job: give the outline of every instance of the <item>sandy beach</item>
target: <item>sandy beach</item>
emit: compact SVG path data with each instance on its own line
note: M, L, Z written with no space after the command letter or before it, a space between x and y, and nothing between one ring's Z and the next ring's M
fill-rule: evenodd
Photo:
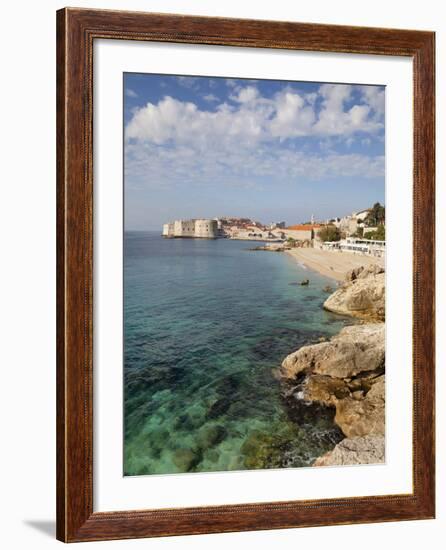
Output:
M350 270L362 266L366 266L372 264L384 265L385 261L384 258L379 258L345 252L332 251L309 248L294 248L285 252L290 255L303 265L324 275L332 278L338 281L344 280L346 273Z

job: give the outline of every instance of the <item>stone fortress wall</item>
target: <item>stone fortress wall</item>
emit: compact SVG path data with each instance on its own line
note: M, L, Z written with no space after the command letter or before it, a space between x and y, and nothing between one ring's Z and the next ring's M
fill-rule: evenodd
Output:
M174 237L195 237L195 225L194 220L176 220L174 223Z
M218 234L217 221L210 219L196 219L195 222L195 237L204 238L216 238Z
M193 219L191 220L176 220L173 222L167 223L163 225L163 230L162 234L164 237L179 238L183 237L190 238L206 238L215 239L218 235L218 227L217 220L211 219Z

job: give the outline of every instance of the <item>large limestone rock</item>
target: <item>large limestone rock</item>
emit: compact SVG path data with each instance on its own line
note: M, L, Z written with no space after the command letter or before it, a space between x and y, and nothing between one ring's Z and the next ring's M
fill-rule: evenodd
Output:
M338 400L346 398L350 396L350 391L347 384L343 379L315 374L307 377L303 385L303 396L306 401L313 402L317 402L327 406L337 405L336 404Z
M316 402L329 407L334 407L336 411L334 420L347 438L369 435L383 435L385 430L385 326L382 322L345 327L330 341L304 347L285 358L280 369L281 376L292 383L296 382L295 390L296 397L310 403Z
M361 266L348 271L345 277L345 281L349 282L353 281L357 279L362 279L366 278L370 275L377 275L385 272L385 268L377 264L373 264L366 266Z
M281 376L288 378L294 378L303 371L339 378L345 378L355 376L364 371L372 371L384 366L385 356L385 325L381 323L371 323L373 324L356 325L343 328L340 333L327 342L306 346L287 356L284 360L281 367Z
M346 277L346 282L327 299L324 304L324 308L330 311L340 314L353 316L366 319L384 321L385 317L385 274L381 266L373 265L364 268L358 268L348 273Z
M347 274L345 283L328 298L324 304L325 308L336 313L368 319L368 323L346 327L337 335L326 342L305 346L285 358L280 369L280 376L285 380L288 394L307 403L318 403L335 409L334 419L346 438L329 453L318 459L314 465L329 465L375 463L384 461L385 408L385 326L383 322L385 317L385 274L382 266L372 265L353 270Z
M368 435L363 437L346 438L336 445L333 450L318 458L313 464L313 466L329 466L346 465L369 464L383 463L385 459L385 442L383 436L372 435Z
M335 405L336 409L335 421L341 429L345 435L349 438L367 435L384 435L385 431L385 379L384 375L377 378L368 392L363 396L353 394L337 401Z

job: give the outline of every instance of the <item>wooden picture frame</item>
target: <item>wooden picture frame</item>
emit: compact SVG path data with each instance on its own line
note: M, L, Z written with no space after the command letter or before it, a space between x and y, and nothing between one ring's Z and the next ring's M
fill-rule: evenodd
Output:
M432 32L200 17L66 8L57 12L57 539L68 542L269 529L433 518L435 505L434 446L434 62L435 36ZM93 42L97 39L150 41L329 52L341 52L390 56L407 56L413 60L414 133L413 230L414 243L413 290L413 492L409 494L191 508L110 512L93 512L93 223Z

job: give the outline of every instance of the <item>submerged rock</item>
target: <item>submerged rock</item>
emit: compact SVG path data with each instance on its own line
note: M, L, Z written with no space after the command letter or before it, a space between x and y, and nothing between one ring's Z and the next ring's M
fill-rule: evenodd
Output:
M209 425L203 427L198 433L197 438L197 442L199 446L205 449L216 445L225 439L227 434L227 430L223 426L219 425Z
M213 403L209 409L207 415L206 414L207 419L214 419L219 417L227 412L231 405L231 400L223 396Z
M384 436L370 435L360 437L346 438L336 445L333 450L320 457L314 462L313 466L327 466L346 465L369 464L383 463L385 459L385 445Z
M172 459L174 463L178 468L182 472L188 472L201 461L201 456L199 452L188 449L178 449L173 453L173 457Z
M188 431L192 431L198 428L203 424L204 420L204 415L199 411L194 413L194 411L190 411L189 413L184 413L178 416L173 425L174 429Z
M240 450L243 456L243 464L248 469L259 469L284 467L286 454L290 451L291 445L290 438L277 433L272 434L263 432L259 430L253 430L248 436L242 445Z

